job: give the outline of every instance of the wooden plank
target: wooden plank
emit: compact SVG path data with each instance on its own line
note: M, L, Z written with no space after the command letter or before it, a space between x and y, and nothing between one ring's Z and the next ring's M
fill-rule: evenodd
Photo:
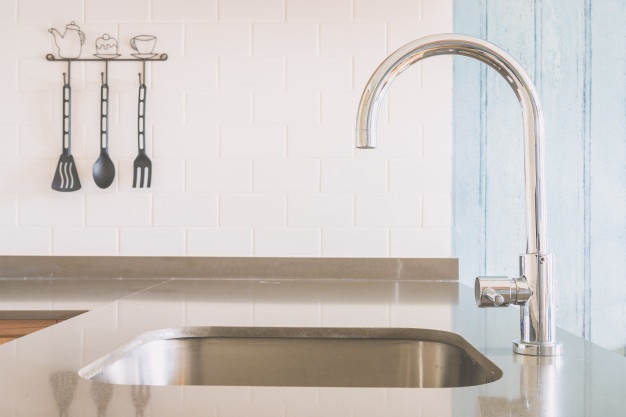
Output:
M473 281L476 276L485 274L485 231L484 146L486 137L484 120L485 116L485 99L484 80L486 69L484 65L470 58L455 57L453 63L453 125L453 186L452 199L453 219L452 254L459 258L459 280L468 285L473 285ZM454 1L454 32L485 38L486 9L485 0Z
M556 270L557 322L560 327L577 334L583 334L586 306L585 241L585 180L586 123L585 118L587 107L585 92L586 75L584 70L586 57L585 38L585 0L543 0L537 21L541 28L537 38L537 74L541 74L537 86L540 93L545 121L545 162L547 189L548 227L548 250L555 255Z
M621 0L606 0L590 3L591 30L590 39L592 76L590 81L591 107L589 178L591 190L590 200L590 263L589 267L591 280L590 306L591 320L591 340L611 349L617 349L626 345L626 154L626 53L626 25L626 3Z
M38 320L0 320L0 337L17 338L32 333L57 323L59 320L45 320L42 319Z
M521 108L511 88L500 74L490 69L487 76L487 135L485 152L486 156L486 269L488 275L500 275L517 276L519 272L519 254L524 253L526 248L524 170L524 138L522 124ZM535 50L534 15L534 0L522 0L514 2L503 0L496 0L487 2L487 39L504 49L526 68L532 79L534 71Z

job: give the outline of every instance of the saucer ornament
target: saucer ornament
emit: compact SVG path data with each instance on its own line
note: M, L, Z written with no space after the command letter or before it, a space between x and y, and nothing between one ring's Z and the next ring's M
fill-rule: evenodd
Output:
M158 55L157 53L138 53L134 54L130 54L133 56L140 59L149 59L154 57Z

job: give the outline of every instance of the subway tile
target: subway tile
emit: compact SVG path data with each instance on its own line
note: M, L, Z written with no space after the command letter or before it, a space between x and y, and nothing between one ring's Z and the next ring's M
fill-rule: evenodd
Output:
M168 60L166 64L160 65L155 65L152 76L150 78L151 85L150 98L160 101L167 98L167 94L171 91L177 91L181 96L187 91L192 91L196 93L204 93L213 94L216 92L218 79L218 57L209 55L204 57L186 56ZM172 102L165 103L171 107Z
M411 21L414 25L420 18L420 0L388 0L383 4L376 0L354 0L354 20L359 21Z
M0 126L0 146L2 150L2 158L8 159L9 158L16 158L18 155L18 149L21 149L21 142L23 135L23 128L20 128L16 125L7 125L3 126ZM39 131L47 131L51 129L40 128ZM47 157L51 154L47 154L45 156ZM17 146L19 142L20 146Z
M427 159L425 158L420 160L400 159L389 161L389 191L401 193L430 192L451 192L451 159L446 158L438 159Z
M18 194L6 193L0 193L0 226L17 226L18 220Z
M0 35L5 42L3 46L3 56L8 57L13 57L21 59L34 58L42 59L43 55L48 52L57 51L52 35L45 29L49 23L49 17L45 18L44 22L29 23L27 22L19 22L19 10L18 12L18 24L4 24L0 26ZM70 22L67 20L62 20L48 27L56 27L60 30L65 29L65 25ZM44 47L48 45L48 51Z
M147 91L146 94L145 120L147 128L155 125L159 125L161 121L166 121L171 124L178 125L182 124L185 119L185 94L178 90L165 91L161 90L152 94L152 91ZM136 111L132 113L128 112L128 116L134 117L138 116ZM135 96L135 101L134 103L137 108L137 101Z
M357 22L345 23L320 23L320 55L325 56L364 56L376 58L381 60L385 57L387 52L385 43L386 31L386 24L381 22L371 23L355 23Z
M195 158L187 160L186 173L186 191L191 192L250 192L252 189L252 161L245 159L205 159Z
M113 227L55 227L52 233L52 255L75 256L113 256L118 254L118 235L117 228Z
M301 21L324 22L347 21L352 20L352 4L351 0L319 0L315 1L305 0L287 0L286 5L287 9L286 13L287 21Z
M78 22L83 14L83 0L62 0L51 2L44 2L36 0L28 0L10 1L6 0L2 3L17 3L17 14L19 22L31 22L46 23L50 22L51 17L55 17L59 16L59 11L63 11L62 15L68 17L68 21L63 24L59 23L54 25L62 34L65 32L65 24L69 24L71 19Z
M194 256L253 256L253 233L252 228L202 228L192 227L187 229L187 255Z
M0 227L0 254L5 255L51 255L51 229L48 227Z
M26 0L0 5L0 37L6 40L0 62L2 101L0 105L0 144L4 150L0 176L18 179L5 182L0 197L1 225L9 228L20 246L37 254L88 255L146 253L216 256L288 255L387 256L402 239L388 243L390 228L423 226L438 230L448 228L445 196L450 190L451 139L451 63L444 58L412 67L396 81L381 109L378 132L382 142L375 151L355 151L352 121L363 86L387 53L409 41L429 33L449 31L452 23L451 2L422 1L422 20L415 26L417 1L391 0L393 7L383 7L370 0L271 0L256 3L247 1L140 0L136 2L60 0L63 10L78 11L67 20L47 22L51 5ZM153 184L151 189L132 189L132 166L136 151L137 74L111 67L110 150L117 176L109 189L99 189L92 180L92 166L98 154L98 114L100 69L77 62L72 67L72 149L83 188L77 193L55 193L49 189L60 151L61 75L44 71L41 46L56 54L53 38L40 23L62 30L74 18L90 40L83 47L83 58L95 53L93 39L106 32L118 39L120 53L131 54L130 39L139 32L158 35L156 51L170 54L168 64L147 63L148 105L147 149L153 164ZM370 241L372 249L346 250L339 237L351 236L350 247L358 247L371 233L382 238ZM30 237L44 237L28 247L24 242ZM365 233L339 231L343 227ZM424 213L420 205L424 193Z
M0 89L4 89L2 84L14 81L13 90L19 88L20 91L26 91L39 92L49 90L54 87L61 85L59 74L55 71L49 71L50 62L40 59L19 59L19 65L15 65L15 60L4 60L0 61L0 69L7 71L3 81L0 81ZM17 79L13 80L15 75L17 75ZM17 73L14 69L18 69Z
M11 91L3 93L3 99L0 103L0 124L5 125L9 125L13 124L24 125L50 124L52 121L52 93L48 92Z
M2 185L2 192L12 193L13 192L27 193L38 192L47 192L50 188L58 159L58 155L56 155L53 163L52 158L46 159L41 159L37 158L29 159L2 158L0 165L0 178L4 179Z
M209 57L244 56L251 56L251 23L245 22L218 22L220 23L197 24L186 24L186 55L202 59Z
M321 192L383 192L387 191L387 161L383 160L347 159L334 159L330 160L323 160L321 166Z
M217 6L218 0L205 0L201 1L193 0L152 0L151 5L152 21L158 22L163 21L169 22L176 21L192 22L197 21L215 21L217 18Z
M216 226L218 222L218 199L216 194L182 193L173 193L169 194L154 194L152 203L153 223L156 226Z
M390 257L397 257L438 258L451 256L451 228L393 228L390 234Z
M422 144L422 154L424 158L442 159L451 158L452 152L452 139L453 135L452 130L452 123L439 123L435 124L426 119L423 127Z
M331 416L352 416L353 404L345 403L340 405L336 403L324 404L325 405L315 404L312 405L306 402L298 404L286 404L284 417L308 417Z
M321 248L320 229L314 228L256 228L254 232L254 256L273 256L296 257L316 257L321 255Z
M408 226L417 227L421 225L420 217L421 209L421 200L419 195L411 194L385 194L370 193L366 194L357 194L355 198L355 226L383 227L388 227L392 226L401 227Z
M262 1L236 0L219 0L219 20L224 21L284 21L285 9L285 0L266 0Z
M247 158L251 159L264 158L274 158L285 157L287 148L286 139L286 130L283 125L273 124L265 125L227 125L221 126L220 133L220 156L224 158Z
M153 155L157 158L174 158L178 159L199 158L217 158L219 155L219 128L217 124L213 125L197 123L189 123L184 125L168 124L155 124L152 134L153 140ZM134 147L129 154L131 155L136 152L136 143Z
M187 300L185 307L186 326L251 326L253 323L253 306L251 302L238 302L225 300L207 303L206 301ZM206 390L204 394L206 397Z
M259 386L252 389L252 399L253 403L261 404L266 403L275 403L279 402L285 405L285 408L288 409L293 406L304 406L314 407L318 401L318 390L311 387L289 387L286 392L284 388L277 389L276 387L263 387ZM333 416L331 412L316 415L320 416ZM293 305L294 308L299 308L301 305ZM289 313L283 315L289 317ZM255 309L259 306L256 304Z
M253 119L255 123L275 123L291 125L296 125L302 123L312 124L319 122L319 93L315 91L298 91L259 91L254 93L253 102Z
M284 58L262 57L222 57L219 61L219 88L224 91L239 90L281 90L285 83L285 69Z
M287 199L287 222L289 226L322 226L326 227L333 226L352 226L354 223L354 198L352 193L316 193L304 194L298 193L296 194L290 194Z
M288 128L288 155L292 158L349 158L353 156L355 152L354 141L354 134L351 126L325 126L298 124Z
M310 159L299 159L295 160L285 159L261 159L253 161L253 188L255 192L313 192L319 190L319 161Z
M0 60L0 73L4 75L0 81L0 91L4 92L7 91L14 91L18 90L18 80L22 71L21 65L18 64L18 60L14 58L12 59L4 58ZM25 88L28 88L27 84Z
M425 304L417 303L408 303L404 304L392 303L390 306L390 327L427 328L445 330L449 329L452 322L452 308L450 305L429 303Z
M150 15L149 0L138 0L130 2L126 0L112 0L105 2L98 0L84 0L85 18L86 22L104 22L108 21L125 22L149 21Z
M442 33L449 33L453 31L452 18L450 15L446 20L445 15L431 20L429 19L422 20L418 25L413 22L388 22L388 50L391 52L414 40L430 35Z
M289 90L320 90L329 91L342 90L349 91L352 86L352 61L351 57L300 57L290 55L287 59L286 73L287 77L286 85Z
M421 0L421 21L436 20L441 19L441 17L446 17L451 18L453 15L453 0Z
M320 326L320 304L317 302L305 303L254 303L253 310L254 326L291 327L315 327ZM257 396L253 395L253 400L256 404L271 403L268 401L259 401Z
M220 194L220 227L277 227L286 225L286 197L282 194Z
M271 417L282 416L284 406L281 404L271 403L273 404L254 404L232 403L227 404L218 404L218 412L220 417L236 417L253 415L257 417Z
M226 403L233 404L240 404L245 403L249 405L250 401L252 387L232 386L217 386L211 387L211 394L208 398L206 387L200 386L184 386L185 400L185 405L191 410L203 410L207 409L207 417L220 417L219 411L221 406ZM207 407L207 398L211 404Z
M451 198L451 194L447 193L423 193L423 227L428 228L451 228L452 217Z
M321 307L322 325L329 327L389 327L389 315L388 306L384 304L348 304L340 302L334 303L322 303Z
M121 227L119 233L119 254L126 256L181 256L185 254L185 232L184 228L159 228L137 227Z
M372 75L381 63L382 59L376 56L370 56L357 56L353 57L353 87L358 93L358 98L359 98ZM398 80L396 79L392 85L393 86Z
M220 124L236 124L240 123L247 124L251 123L251 111L252 95L250 91L242 90L232 90L228 91L219 91L211 94L203 93L187 92L185 103L185 117L186 123L215 125ZM267 92L270 96L276 92L271 93ZM260 91L257 95L261 95Z
M49 158L54 155L59 155L62 150L62 135L61 131L48 125L35 125L31 126L20 126L19 131L19 158ZM10 132L10 127L0 127L0 146L5 145L2 149L7 149L8 152L4 152L6 157L18 157L18 139L17 128L15 128L15 137ZM2 134L3 130L7 132L6 138Z
M336 90L329 90L323 89L320 93L320 121L323 126L331 128L339 127L342 128L348 128L353 136L354 128L354 122L361 94L361 91L351 90L352 91ZM354 147L354 140L352 144Z
M18 1L5 1L0 4L0 23L15 23L17 19L17 13Z
M80 226L84 224L84 194L80 193L61 193L50 190L48 193L28 194L20 194L19 199L19 226Z
M324 228L322 232L322 256L327 257L389 257L389 233L387 228Z
M313 23L253 23L252 28L252 54L255 56L287 56L291 57L304 56L312 56L317 54L318 29L318 25Z
M423 140L423 128L415 118L410 120L392 123L380 123L377 129L377 133L378 146L374 149L358 149L355 154L358 159L403 159L410 158L415 161L422 156Z
M104 194L87 194L85 202L85 222L87 226L147 226L151 224L152 216L151 210L152 208L151 196L146 193L108 193Z

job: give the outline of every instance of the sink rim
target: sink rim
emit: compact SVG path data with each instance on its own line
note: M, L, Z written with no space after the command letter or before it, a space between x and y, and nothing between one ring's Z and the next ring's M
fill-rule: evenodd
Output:
M84 379L91 380L110 366L134 351L151 342L174 339L197 338L223 338L241 339L250 338L273 339L368 339L407 340L419 342L431 342L451 345L465 352L472 360L483 368L492 372L494 378L486 383L494 382L502 378L503 372L496 364L461 336L453 332L441 330L420 328L342 327L282 327L260 326L190 326L157 329L144 332L78 370L78 375ZM109 383L113 385L127 385L125 384ZM484 385L483 383L468 386Z

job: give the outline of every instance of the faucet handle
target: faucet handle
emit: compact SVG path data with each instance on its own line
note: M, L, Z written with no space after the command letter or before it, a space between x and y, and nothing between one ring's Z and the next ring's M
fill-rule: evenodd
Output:
M524 277L520 278L496 277L477 277L475 281L475 298L478 307L505 307L511 304L520 305L525 304L533 293L527 281Z

